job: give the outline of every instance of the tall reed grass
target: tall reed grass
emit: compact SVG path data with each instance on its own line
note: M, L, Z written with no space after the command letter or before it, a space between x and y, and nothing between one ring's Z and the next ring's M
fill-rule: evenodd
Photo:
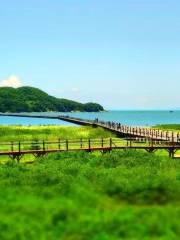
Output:
M38 239L69 240L92 240L146 239L179 239L180 235L180 162L166 157L162 157L151 154L135 151L114 151L106 154L79 152L53 154L39 159L32 165L26 165L9 162L0 166L0 201L1 205L0 218L0 239L30 239L34 240Z

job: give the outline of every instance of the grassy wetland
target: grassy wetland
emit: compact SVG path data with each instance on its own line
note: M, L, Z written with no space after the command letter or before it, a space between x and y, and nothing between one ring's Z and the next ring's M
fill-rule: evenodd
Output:
M161 124L163 125L158 125L154 127L162 130L167 130L180 131L180 124Z
M111 133L106 131L101 128L82 127L70 126L65 126L43 125L41 126L0 126L0 141L8 142L9 141L30 141L35 139L42 140L42 139L47 140L57 140L58 138L65 139L71 139L90 138L97 138L104 137L102 138L111 137L115 136Z
M38 158L33 164L16 163L12 161L5 161L0 166L0 201L1 205L0 218L0 239L17 240L33 239L72 240L108 240L131 239L180 239L180 160L171 159L161 153L151 154L141 151L130 151L113 151L110 153L102 154L99 152L93 153L81 152L57 153L48 155L42 158ZM114 135L99 128L75 127L41 126L34 127L8 126L0 128L0 141L10 141L41 139L52 140L59 138L87 138L114 137Z

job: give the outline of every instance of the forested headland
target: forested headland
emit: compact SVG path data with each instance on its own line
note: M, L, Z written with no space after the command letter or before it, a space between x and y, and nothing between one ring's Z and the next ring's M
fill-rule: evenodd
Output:
M91 102L85 104L70 100L62 98L57 98L49 95L43 91L37 88L31 87L21 87L14 89L16 88L8 87L1 87L0 90L0 112L45 112L49 111L66 112L74 111L91 112L97 112L102 111L104 110L102 106L100 104Z

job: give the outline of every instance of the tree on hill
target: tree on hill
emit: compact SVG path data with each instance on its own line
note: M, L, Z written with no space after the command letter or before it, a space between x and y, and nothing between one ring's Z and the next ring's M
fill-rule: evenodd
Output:
M84 104L74 101L66 99L62 99L51 96L41 90L37 88L29 87L20 87L16 89L15 88L7 87L0 87L0 112L38 112L55 111L62 112L77 111L81 111L94 112L103 111L103 107L99 104L95 103L88 103Z

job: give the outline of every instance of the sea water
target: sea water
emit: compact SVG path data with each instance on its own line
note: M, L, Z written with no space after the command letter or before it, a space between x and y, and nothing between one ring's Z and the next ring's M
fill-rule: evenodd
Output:
M81 112L59 113L36 113L39 115L45 115L45 114L53 116L63 115L67 115L80 118L87 119L93 119L98 118L99 120L119 122L123 124L131 125L136 126L153 126L159 124L180 124L180 110L170 111L169 110L165 111L154 111L127 111L115 110L117 111L112 111L93 113ZM0 116L0 125L55 125L75 125L56 119L50 119L30 118L12 117Z

